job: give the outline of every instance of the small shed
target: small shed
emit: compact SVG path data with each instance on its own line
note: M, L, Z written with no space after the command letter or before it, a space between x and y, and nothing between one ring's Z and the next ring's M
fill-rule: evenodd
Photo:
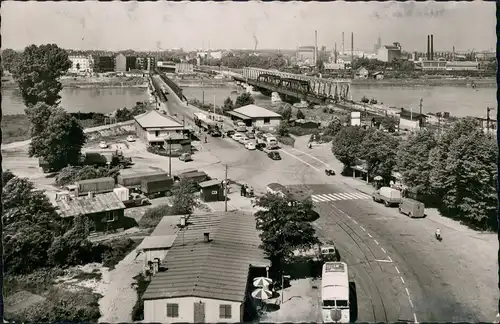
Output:
M200 188L201 188L200 192L200 196L203 202L211 202L220 201L224 199L224 194L222 185L220 180L214 179L210 180L199 183Z

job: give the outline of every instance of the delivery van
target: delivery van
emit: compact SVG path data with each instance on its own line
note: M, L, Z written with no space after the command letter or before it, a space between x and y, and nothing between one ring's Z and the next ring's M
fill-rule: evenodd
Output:
M245 132L247 131L246 124L242 122L237 122L236 127L237 125L236 130L238 132Z
M384 203L386 207L388 207L394 205L398 205L401 201L401 192L398 190L388 187L383 187L373 192L372 197L375 202L380 202Z
M407 198L402 198L400 203L399 206L399 212L408 216L411 218L421 218L425 217L425 207L424 203L421 202L413 199Z

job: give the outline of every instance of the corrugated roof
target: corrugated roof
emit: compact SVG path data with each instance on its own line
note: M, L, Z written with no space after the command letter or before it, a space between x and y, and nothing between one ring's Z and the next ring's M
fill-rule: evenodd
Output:
M134 117L135 120L144 128L171 128L182 127L182 124L176 121L172 118L168 116L161 114L155 110L153 110L148 112Z
M209 187L222 184L221 183L221 181L216 179L211 179L213 180L210 180L199 183L199 186L203 188L205 187Z
M214 215L207 215L207 224L195 226L190 225L179 233L164 261L165 272L160 272L155 275L144 294L142 299L161 299L192 296L197 297L240 302L244 301L248 278L250 265L263 266L270 266L270 262L265 259L264 253L259 247L261 242L256 229L255 217L250 214L238 212L227 212L218 217ZM204 243L204 232L209 232L211 240L209 243ZM208 225L212 223L212 229Z
M73 217L81 215L87 215L101 212L125 209L125 205L114 192L103 194L98 194L92 197L84 196L75 198L71 198L68 200L64 200L64 199L57 201L61 217Z
M233 110L233 113L234 112L253 118L277 117L281 117L281 115L267 109L251 104Z
M240 119L245 120L250 120L251 118L240 113L233 111L228 111L227 113Z
M141 243L136 249L138 251L144 250L159 249L169 249L172 245L176 237L176 235L164 235L162 236L151 236L145 237L143 241Z

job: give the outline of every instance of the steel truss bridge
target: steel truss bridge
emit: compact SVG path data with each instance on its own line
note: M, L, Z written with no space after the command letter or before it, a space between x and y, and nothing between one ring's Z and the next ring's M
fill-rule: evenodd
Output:
M235 80L243 82L253 86L259 91L266 95L270 95L273 91L285 96L318 104L323 104L329 101L340 100L348 100L350 96L350 92L351 80L342 80L318 78L283 72L248 67L243 69L243 76L232 76Z

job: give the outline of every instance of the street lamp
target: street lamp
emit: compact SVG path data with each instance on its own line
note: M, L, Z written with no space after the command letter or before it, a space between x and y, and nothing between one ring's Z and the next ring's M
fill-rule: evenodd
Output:
M288 279L288 280L290 279L290 275L282 275L282 283L281 281L282 286L281 299L281 304L285 303L284 302L284 279Z

